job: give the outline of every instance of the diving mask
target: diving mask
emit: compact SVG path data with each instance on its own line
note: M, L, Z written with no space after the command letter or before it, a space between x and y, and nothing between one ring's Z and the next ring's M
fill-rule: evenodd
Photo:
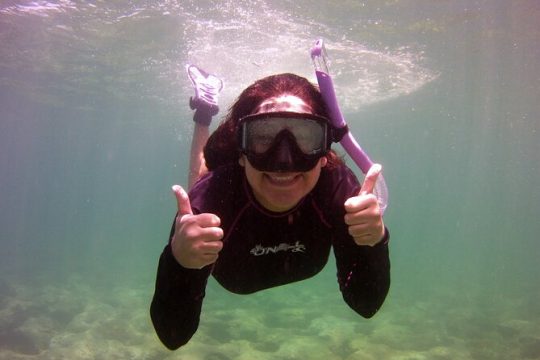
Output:
M246 155L248 160L256 170L270 172L304 172L313 169L319 159L327 154L333 139L332 132L327 119L323 117L307 113L283 112L271 112L251 115L242 118L239 123L239 137L240 151Z

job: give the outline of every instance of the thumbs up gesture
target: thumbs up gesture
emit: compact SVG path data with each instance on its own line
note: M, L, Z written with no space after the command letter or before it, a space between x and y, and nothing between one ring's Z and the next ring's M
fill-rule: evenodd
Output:
M381 172L382 168L380 164L374 164L369 170L365 177L364 182L360 190L359 195L349 198L344 204L346 212L344 219L348 227L349 233L353 238L357 245L364 245L373 246L379 242L384 236L384 225L380 208L376 196L372 193L378 177Z
M224 247L221 240L223 237L223 231L220 227L220 220L218 216L208 213L193 215L188 195L182 187L175 184L172 188L176 198L178 207L178 211L175 224L175 230L171 242L172 253L178 263L186 268L195 269L200 269L205 266L213 263L217 260L219 251Z

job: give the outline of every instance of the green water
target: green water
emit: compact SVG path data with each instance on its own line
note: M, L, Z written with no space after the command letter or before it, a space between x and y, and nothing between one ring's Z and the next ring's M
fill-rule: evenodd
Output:
M2 2L0 12L0 359L348 359L540 359L540 316L538 275L540 195L540 6L537 1L355 1L244 1L70 2ZM322 273L310 280L246 296L230 294L210 280L199 330L189 344L174 353L165 349L154 334L148 315L158 257L166 242L176 205L169 186L187 183L186 171L192 122L187 100L191 94L183 66L192 61L223 76L226 84L222 99L223 110L253 80L272 73L290 71L313 79L307 50L318 36L326 39L338 93L350 126L372 158L383 164L391 201L384 220L391 232L392 288L383 308L368 321L353 313L340 298L332 259Z

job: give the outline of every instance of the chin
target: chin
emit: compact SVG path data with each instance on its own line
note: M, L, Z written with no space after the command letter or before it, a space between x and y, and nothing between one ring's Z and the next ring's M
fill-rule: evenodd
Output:
M296 206L300 201L302 197L294 197L289 194L281 198L277 198L275 197L271 199L267 199L264 206L270 210L276 212L284 212L289 210Z

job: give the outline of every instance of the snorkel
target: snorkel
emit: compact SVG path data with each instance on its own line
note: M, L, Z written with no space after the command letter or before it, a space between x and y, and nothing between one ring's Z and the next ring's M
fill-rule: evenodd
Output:
M344 128L347 130L340 143L365 176L373 164L366 152L361 147L352 134L347 128L347 124L339 107L332 79L329 74L326 51L322 39L318 39L315 43L310 52L314 67L320 91L328 110L330 119L334 127L340 129ZM381 212L384 213L388 203L388 190L384 178L381 172L375 185L374 192L378 200Z

